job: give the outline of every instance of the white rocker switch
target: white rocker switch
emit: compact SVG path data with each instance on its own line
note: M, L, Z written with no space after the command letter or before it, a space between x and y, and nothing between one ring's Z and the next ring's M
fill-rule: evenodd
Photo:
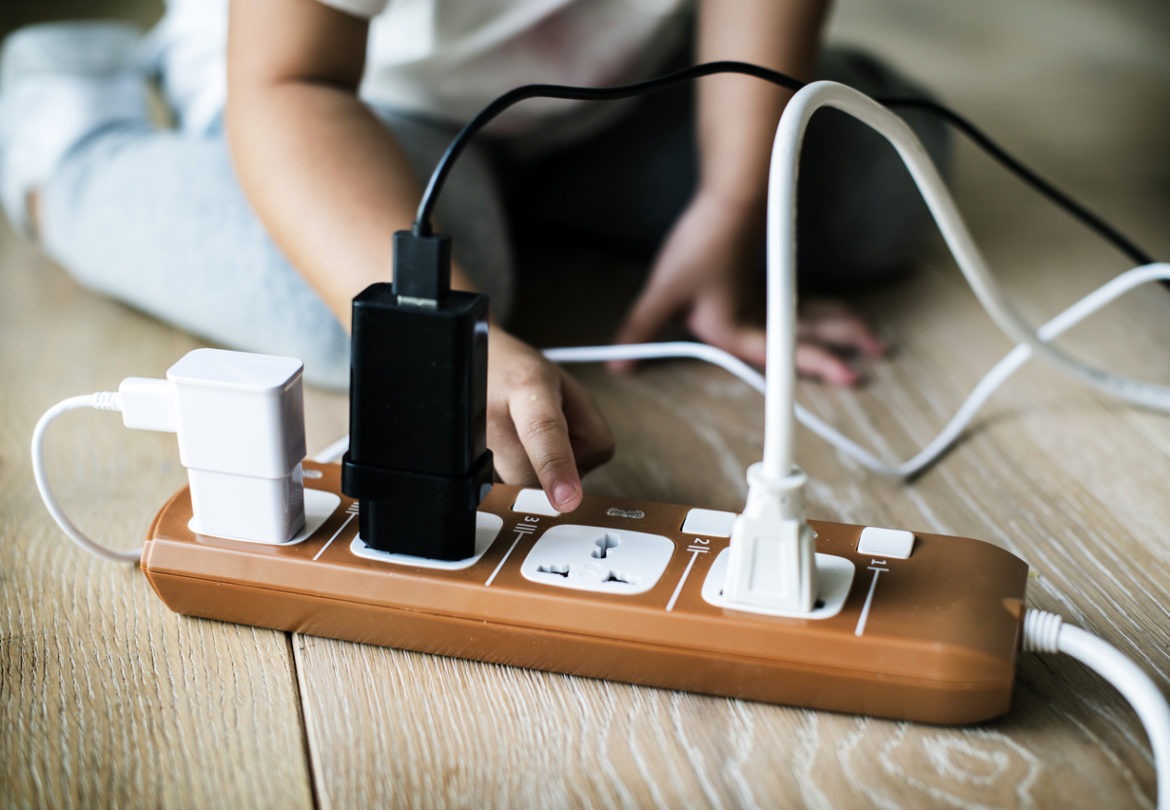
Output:
M861 533L857 548L859 554L875 557L902 559L908 559L911 555L915 541L915 536L911 531L873 527L865 527Z

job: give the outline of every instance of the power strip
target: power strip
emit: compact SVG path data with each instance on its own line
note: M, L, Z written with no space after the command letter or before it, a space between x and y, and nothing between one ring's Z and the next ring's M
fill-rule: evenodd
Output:
M144 550L141 567L164 603L181 614L424 652L680 690L923 722L952 724L978 722L1004 714L1009 708L1024 607L1027 566L1012 554L979 540L811 521L817 534L818 603L811 616L787 617L740 611L722 601L721 587L732 514L683 506L590 497L573 514L557 515L539 491L496 484L480 507L476 557L455 564L389 555L368 549L357 535L356 503L340 495L340 467L305 462L307 529L287 544L265 545L194 534L189 490L179 491L154 518Z

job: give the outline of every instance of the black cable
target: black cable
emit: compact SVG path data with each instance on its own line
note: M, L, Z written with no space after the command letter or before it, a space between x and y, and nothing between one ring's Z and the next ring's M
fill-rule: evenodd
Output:
M430 236L433 208L454 163L472 138L492 120L511 106L530 98L551 98L573 100L615 100L662 90L684 82L715 74L730 73L752 76L792 90L800 90L806 83L780 72L752 64L733 61L718 61L696 65L639 83L605 88L576 87L546 84L534 84L518 87L491 101L457 133L436 166L421 199L413 227L415 236ZM886 106L916 109L939 116L1019 179L1103 238L1136 264L1147 264L1155 261L1152 256L1099 216L1016 159L972 123L947 107L929 99L879 96L875 99Z
M887 106L921 110L937 116L962 133L977 146L1019 179L1100 236L1133 261L1136 266L1155 262L1154 257L1136 244L1111 224L1031 169L1009 153L973 124L959 114L943 105L930 99L910 97L888 97L876 99Z
M795 91L804 86L803 82L779 72L747 63L728 61L717 61L697 65L637 83L606 88L580 87L546 84L533 84L517 87L496 98L475 115L455 136L436 166L421 199L413 227L414 234L428 237L431 233L431 219L436 200L456 160L473 137L497 116L515 104L531 98L548 98L593 101L618 100L661 90L705 76L721 73L739 73L769 81Z

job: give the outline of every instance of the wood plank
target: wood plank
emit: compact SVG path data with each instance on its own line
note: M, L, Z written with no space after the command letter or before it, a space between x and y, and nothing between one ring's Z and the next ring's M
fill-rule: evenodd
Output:
M0 235L0 411L0 728L0 803L9 806L310 806L312 797L291 652L285 634L182 618L166 610L134 567L97 560L69 543L46 513L33 485L28 446L34 423L45 408L67 396L114 389L124 376L155 376L196 344L192 339L82 290L5 229ZM61 417L47 436L47 466L59 500L81 528L111 546L127 550L139 544L157 507L185 481L173 436L125 430L116 414L77 412Z

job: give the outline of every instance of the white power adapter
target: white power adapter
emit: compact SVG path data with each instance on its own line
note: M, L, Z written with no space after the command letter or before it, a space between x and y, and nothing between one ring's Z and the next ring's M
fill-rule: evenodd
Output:
M67 399L47 411L34 430L32 444L34 476L47 509L69 537L93 553L111 559L137 559L139 552L115 552L98 545L74 526L52 496L43 465L43 440L48 424L65 411L87 407L122 412L126 427L177 433L181 463L187 468L193 511L191 530L199 534L257 543L278 544L291 540L306 524L302 462L306 454L301 360L293 358L202 348L188 353L167 371L166 379L126 378L117 393L107 392Z
M282 543L293 537L305 524L302 462L306 454L302 378L303 365L298 359L213 349L198 349L187 354L167 370L166 380L128 378L119 387L126 427L176 431L181 463L187 468L194 515L192 529L199 534L263 543Z
M188 473L197 533L267 543L282 543L292 538L305 524L302 460L306 457L302 374L304 365L295 358L206 349L189 352L167 371L167 379L173 387L180 458Z

